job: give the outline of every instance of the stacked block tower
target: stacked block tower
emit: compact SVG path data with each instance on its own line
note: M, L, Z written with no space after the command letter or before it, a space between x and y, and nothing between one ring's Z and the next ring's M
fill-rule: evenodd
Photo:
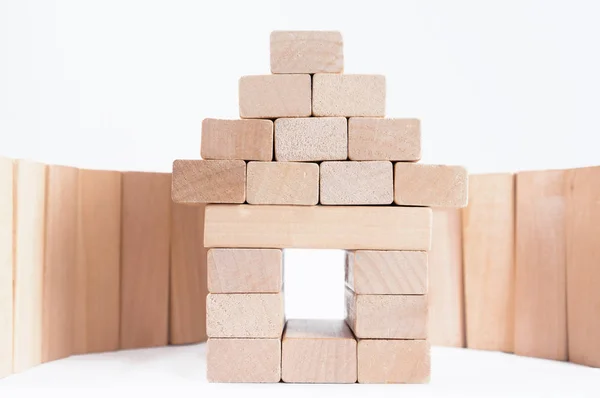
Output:
M271 75L242 77L239 82L240 120L205 119L202 125L201 160L176 160L173 165L172 199L177 203L206 204L204 244L208 249L207 335L208 339L207 370L210 382L391 383L419 383L429 381L430 359L428 337L427 260L432 228L431 207L464 207L467 202L467 173L463 167L419 164L421 153L420 120L414 119L385 118L386 83L383 75L343 75L343 46L340 32L272 32L271 36ZM346 320L285 320L282 286L282 250L286 248L322 248L346 250Z

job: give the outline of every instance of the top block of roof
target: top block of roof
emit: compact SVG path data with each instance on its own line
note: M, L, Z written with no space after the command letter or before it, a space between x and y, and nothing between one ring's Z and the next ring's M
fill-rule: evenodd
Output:
M320 73L343 73L343 42L341 33L336 31L273 31L270 37L270 54L271 72L275 74L292 73L305 73L309 74Z

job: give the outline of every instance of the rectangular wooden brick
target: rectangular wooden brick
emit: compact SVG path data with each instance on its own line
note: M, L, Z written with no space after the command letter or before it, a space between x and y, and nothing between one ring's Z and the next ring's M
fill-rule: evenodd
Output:
M174 203L191 204L218 203L244 203L245 199L246 173L246 163L242 160L175 160L173 164L172 193L172 199Z
M392 118L388 119L351 117L348 122L348 153L349 159L358 161L371 160L410 161L414 162L421 159L421 140L420 119L402 119Z
M250 118L266 118L264 119L283 117L307 117L311 115L311 76L306 74L288 75L266 75L244 76L239 79L239 99L240 117L245 119Z
M280 338L284 324L284 317L283 294L215 294L209 293L207 299L207 333L209 338L233 338L237 337L250 338Z
M355 383L357 379L357 343L346 323L342 320L322 320L292 319L287 322L282 341L282 378L283 382L300 383Z
M123 174L122 214L121 279L121 320L120 345L121 349L128 349L161 346L166 346L168 342L169 319L168 315L169 305L170 232L171 204L169 193L171 182L171 175L166 173L152 173L128 172Z
M283 254L281 249L209 249L208 254L208 290L212 293L278 293L282 290Z
M78 169L69 167L49 165L47 173L45 234L43 296L43 318L42 363L68 357L74 353L74 323L76 292L76 278L77 264L76 260L78 235Z
M343 53L343 42L341 33L336 31L273 31L270 36L270 56L271 72L275 74L284 73L305 73L309 74L320 73L342 73L344 60Z
M463 210L463 237L465 312L467 344L468 348L509 352L514 351L514 280L515 276L514 257L514 179L511 173L470 175L469 206Z
M463 207L467 206L468 188L468 175L466 169L460 166L432 165L413 163L396 163L394 171L394 202L399 205L439 207Z
M381 117L385 116L386 87L385 76L379 75L357 75L323 74L318 73L313 75L312 96L312 112L314 116L346 116Z
M383 251L360 250L347 252L345 273L346 285L357 294L392 294L397 295L426 294L428 289L427 267L427 252L421 251Z
M315 163L281 162L248 162L247 167L247 180L246 195L248 204L283 205L316 205L319 200L319 165Z
M358 383L408 383L412 384L429 382L431 370L430 347L428 340L358 340Z
M208 118L203 120L202 124L201 143L201 156L203 159L216 160L250 160L271 161L273 157L273 122L270 120L234 120L212 119Z
M320 198L321 204L328 205L380 205L391 204L393 200L394 183L392 162L386 161L349 162L329 161L320 163Z
M204 234L204 215L205 205L193 205L171 204L171 250L169 304L169 344L188 344L201 342L206 340L206 306L207 284L207 251L202 245Z
M115 351L119 349L120 322L121 246L121 212L122 180L120 172L112 171L79 169L78 220L77 266L74 311L74 353L81 354Z
M516 175L516 193L515 210L516 214L515 257L515 329L514 352L518 355L558 360L567 360L566 246L565 227L565 172L561 170L522 172Z
M45 218L45 198L47 167L43 164L19 159L15 164L15 214L14 257L14 308L13 373L19 373L42 363L43 315L44 246Z
M346 289L346 304L347 322L357 338L386 339L427 339L428 300L426 295L357 295L349 289Z
M0 379L11 374L13 366L13 192L13 160L0 157Z
M280 381L281 375L281 339L251 339L229 338L225 339L211 338L207 344L207 378L209 382L226 383L276 383Z
M248 248L306 248L400 250L429 250L431 227L431 209L426 208L392 207L323 206L281 206L223 205L207 205L205 227L205 247Z
M568 357L571 362L594 367L600 367L600 318L599 314L600 302L600 247L598 240L600 231L600 166L568 170L566 178L567 195L566 200L566 239L568 338Z
M275 160L280 161L308 161L343 160L347 159L348 146L347 127L347 119L342 117L334 117L330 118L280 118L275 121Z
M462 232L461 209L451 208L436 208L431 210L433 215L432 224L432 242L431 249L428 254L429 288L429 341L434 345L464 347L465 343L464 318L463 262L462 249Z

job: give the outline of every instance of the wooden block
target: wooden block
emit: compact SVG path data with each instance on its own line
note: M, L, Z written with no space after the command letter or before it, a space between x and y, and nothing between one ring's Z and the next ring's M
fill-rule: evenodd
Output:
M463 240L465 308L467 347L476 349L513 352L514 345L514 184L513 174L470 175L469 206L463 210Z
M413 163L396 163L394 173L394 202L399 205L411 205L435 207L465 207L467 203L468 183L468 175L466 169L460 166L432 165Z
M453 208L433 208L432 239L431 249L428 254L429 284L429 341L434 345L464 347L465 343L464 320L462 234L461 210Z
M319 165L314 163L278 162L249 162L247 166L247 200L249 204L276 204L299 205L316 205L319 200Z
M169 326L169 344L184 344L197 343L206 340L206 323L207 267L207 251L202 244L204 236L204 205L193 206L178 204L172 204L171 235L170 297Z
M312 111L314 116L342 116L349 117L353 116L376 117L385 117L386 85L385 76L379 75L361 75L317 74L313 75L312 104Z
M64 166L47 166L48 172L46 194L45 247L43 290L43 318L42 363L68 357L74 353L74 321L76 293L76 251L77 247L78 179L78 169Z
M275 120L275 160L280 161L312 161L335 160L346 160L348 147L346 118L338 117L330 118L282 118Z
M78 222L78 233L75 300L74 307L74 353L80 354L115 351L119 349L120 320L121 246L121 212L122 180L120 171L88 170L79 169Z
M273 122L270 120L234 120L212 119L208 118L203 120L202 124L201 145L201 157L204 159L227 160L252 160L271 161L273 157Z
M0 378L11 375L13 366L13 160L0 157Z
M327 206L262 206L240 205L207 205L205 225L205 247L254 248L270 247L275 248L307 248L396 250L428 250L430 246L431 220L431 210L427 208Z
M240 118L253 118L306 117L311 116L311 76L307 74L299 74L295 75L266 75L242 76L239 81L239 96Z
M402 119L392 118L388 119L376 118L359 118L353 117L348 120L348 154L350 159L359 161L370 160L413 161L421 160L421 132L419 119Z
M209 337L238 337L261 338L280 338L283 330L284 320L283 294L215 294L209 293L207 299L207 333Z
M246 171L246 163L242 160L175 160L173 164L172 193L172 202L187 204L222 203L244 203L245 199Z
M212 293L279 293L282 289L283 269L283 255L281 249L209 249L208 254L208 290Z
M316 320L294 319L287 322L282 341L282 378L283 382L300 383L355 383L357 379L357 343L349 328L343 320Z
M346 304L347 322L357 338L394 339L427 339L428 300L426 295L358 295L346 288Z
M15 175L16 183L14 219L14 310L13 373L19 373L39 364L42 362L42 346L43 334L42 319L44 264L44 233L45 211L45 196L47 169L43 164L24 160L20 160L15 163Z
M398 295L421 294L426 294L428 289L427 270L427 252L421 251L382 251L360 250L347 252L345 273L346 285L357 294L394 294Z
M281 339L245 339L229 338L225 339L211 338L207 344L207 378L209 382L231 383L276 383L280 381L281 369Z
M358 383L429 383L431 368L430 353L430 346L428 340L358 340Z
M273 31L270 36L270 56L271 72L275 74L282 73L305 73L309 74L320 73L342 73L344 60L343 53L343 42L341 33L336 31Z
M568 348L568 355L571 362L594 367L600 367L600 320L599 312L600 304L600 266L600 246L598 242L600 231L600 167L591 167L571 170L567 171L566 180L567 195L566 200L566 244L567 278Z
M547 171L521 172L516 177L516 193L515 210L516 214L515 257L515 325L514 352L519 355L559 360L567 360L567 319L566 294L565 203L565 193L564 170Z
M170 245L170 222L171 204L170 195L171 175L166 173L152 173L129 172L123 173L122 216L121 288L121 322L120 345L121 349L128 349L159 346L166 346L168 342L169 318L168 320L169 292Z
M391 204L393 200L394 183L393 178L393 168L391 162L385 161L351 162L345 161L343 162L322 162L320 166L320 196L321 204L328 205L376 205Z

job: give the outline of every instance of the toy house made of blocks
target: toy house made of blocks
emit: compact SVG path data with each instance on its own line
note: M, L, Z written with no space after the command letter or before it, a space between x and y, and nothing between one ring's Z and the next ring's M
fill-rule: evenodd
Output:
M208 336L207 371L210 382L383 383L421 383L430 380L430 350L427 333L427 252L430 247L432 224L431 207L464 207L467 203L467 172L463 167L421 164L421 133L418 119L385 118L386 83L383 75L343 75L343 44L340 32L275 31L271 35L271 75L245 76L239 80L240 120L205 119L202 124L201 159L175 161L173 165L172 197L175 203L195 204L206 203L204 243L208 250L207 332ZM283 248L346 249L346 320L285 320L282 286Z

